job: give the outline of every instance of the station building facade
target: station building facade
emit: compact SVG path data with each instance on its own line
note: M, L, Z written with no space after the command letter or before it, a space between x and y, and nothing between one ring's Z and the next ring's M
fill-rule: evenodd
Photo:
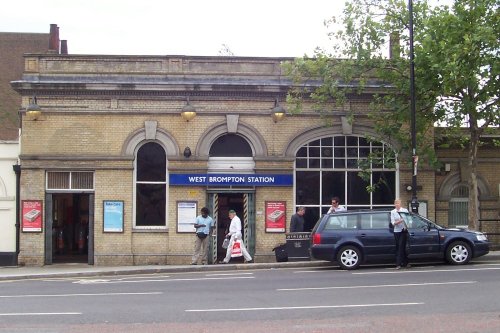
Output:
M405 191L406 184L411 184L411 170L401 161L386 166L382 161L372 165L370 181L360 179L358 161L373 152L391 153L397 143L365 139L378 136L367 116L373 93L381 92L376 87L362 95L351 96L345 105L337 108L325 122L306 102L301 113L280 117L291 82L283 72L282 63L294 59L274 58L164 56L128 56L28 54L25 58L25 73L11 85L22 97L21 176L22 222L19 264L41 265L59 262L78 261L103 265L188 264L192 255L194 239L193 220L203 206L208 207L217 224L210 241L209 263L215 263L226 254L221 244L229 223L228 210L234 209L243 222L243 237L256 262L275 261L273 248L284 242L290 219L297 206L306 206L306 231L311 229L321 214L327 211L333 196L338 196L348 209L390 207L397 196L408 202L412 193ZM449 156L450 169L443 174L425 166L419 168L419 196L421 213L444 224L448 223L448 204L454 190L463 184L464 176L460 177L460 156ZM498 218L498 177L493 172L499 156L489 151L487 163L480 166L489 178L482 178L484 214ZM26 114L26 109L34 97L42 110L41 114ZM370 193L365 188L381 179L387 184ZM349 114L355 115L353 124L346 120ZM40 213L34 218L28 214L34 210Z

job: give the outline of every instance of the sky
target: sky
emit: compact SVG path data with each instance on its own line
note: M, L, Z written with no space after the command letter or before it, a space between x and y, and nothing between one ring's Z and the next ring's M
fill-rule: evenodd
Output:
M225 44L235 56L276 57L299 57L305 54L312 55L314 49L319 46L327 48L330 43L324 21L342 12L344 0L312 0L307 2L292 0L77 0L18 0L3 2L0 11L0 32L20 32L49 33L50 24L58 24L60 39L67 40L69 54L165 55L216 56Z

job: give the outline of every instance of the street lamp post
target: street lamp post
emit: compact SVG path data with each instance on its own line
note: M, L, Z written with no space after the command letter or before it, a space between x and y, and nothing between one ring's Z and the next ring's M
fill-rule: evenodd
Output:
M415 89L414 57L414 47L413 24L413 0L408 0L409 20L409 27L410 49L410 101L411 123L412 159L412 188L411 211L418 214L419 203L417 197L417 174L418 156L416 153L416 112Z

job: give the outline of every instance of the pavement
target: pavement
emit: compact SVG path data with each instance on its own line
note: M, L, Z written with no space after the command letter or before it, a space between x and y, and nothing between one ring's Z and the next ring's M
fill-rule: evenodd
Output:
M327 261L294 261L284 262L258 263L246 263L203 265L154 265L132 266L96 266L80 263L56 264L39 267L15 266L6 266L0 267L0 281L13 280L35 279L58 278L70 278L100 276L129 275L161 273L172 273L195 272L263 269L314 267L331 266L336 264L329 263ZM471 263L482 263L494 261L500 261L500 251L491 251L488 255L472 259Z

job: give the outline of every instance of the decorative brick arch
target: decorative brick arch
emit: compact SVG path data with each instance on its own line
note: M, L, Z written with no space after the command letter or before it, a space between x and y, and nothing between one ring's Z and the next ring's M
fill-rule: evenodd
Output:
M256 129L246 124L239 122L234 130L230 130L226 121L215 124L204 132L201 136L197 144L195 154L198 156L205 157L209 155L210 148L216 139L223 135L230 133L241 135L243 137L249 142L254 157L267 156L268 153L266 144L264 138L260 135Z
M468 182L461 180L460 173L456 172L448 175L440 186L438 196L438 200L447 201L451 199L451 193L457 186L462 185L467 185L468 187ZM488 187L484 179L479 175L477 175L477 179L479 195L480 198L486 198L490 197L490 192Z
M131 133L124 142L122 146L121 154L127 156L134 156L136 150L140 143L144 141L154 141L162 145L166 151L167 158L170 156L180 156L180 151L179 146L174 137L166 131L162 129L157 129L155 124L146 122L147 123L144 128L139 129Z

